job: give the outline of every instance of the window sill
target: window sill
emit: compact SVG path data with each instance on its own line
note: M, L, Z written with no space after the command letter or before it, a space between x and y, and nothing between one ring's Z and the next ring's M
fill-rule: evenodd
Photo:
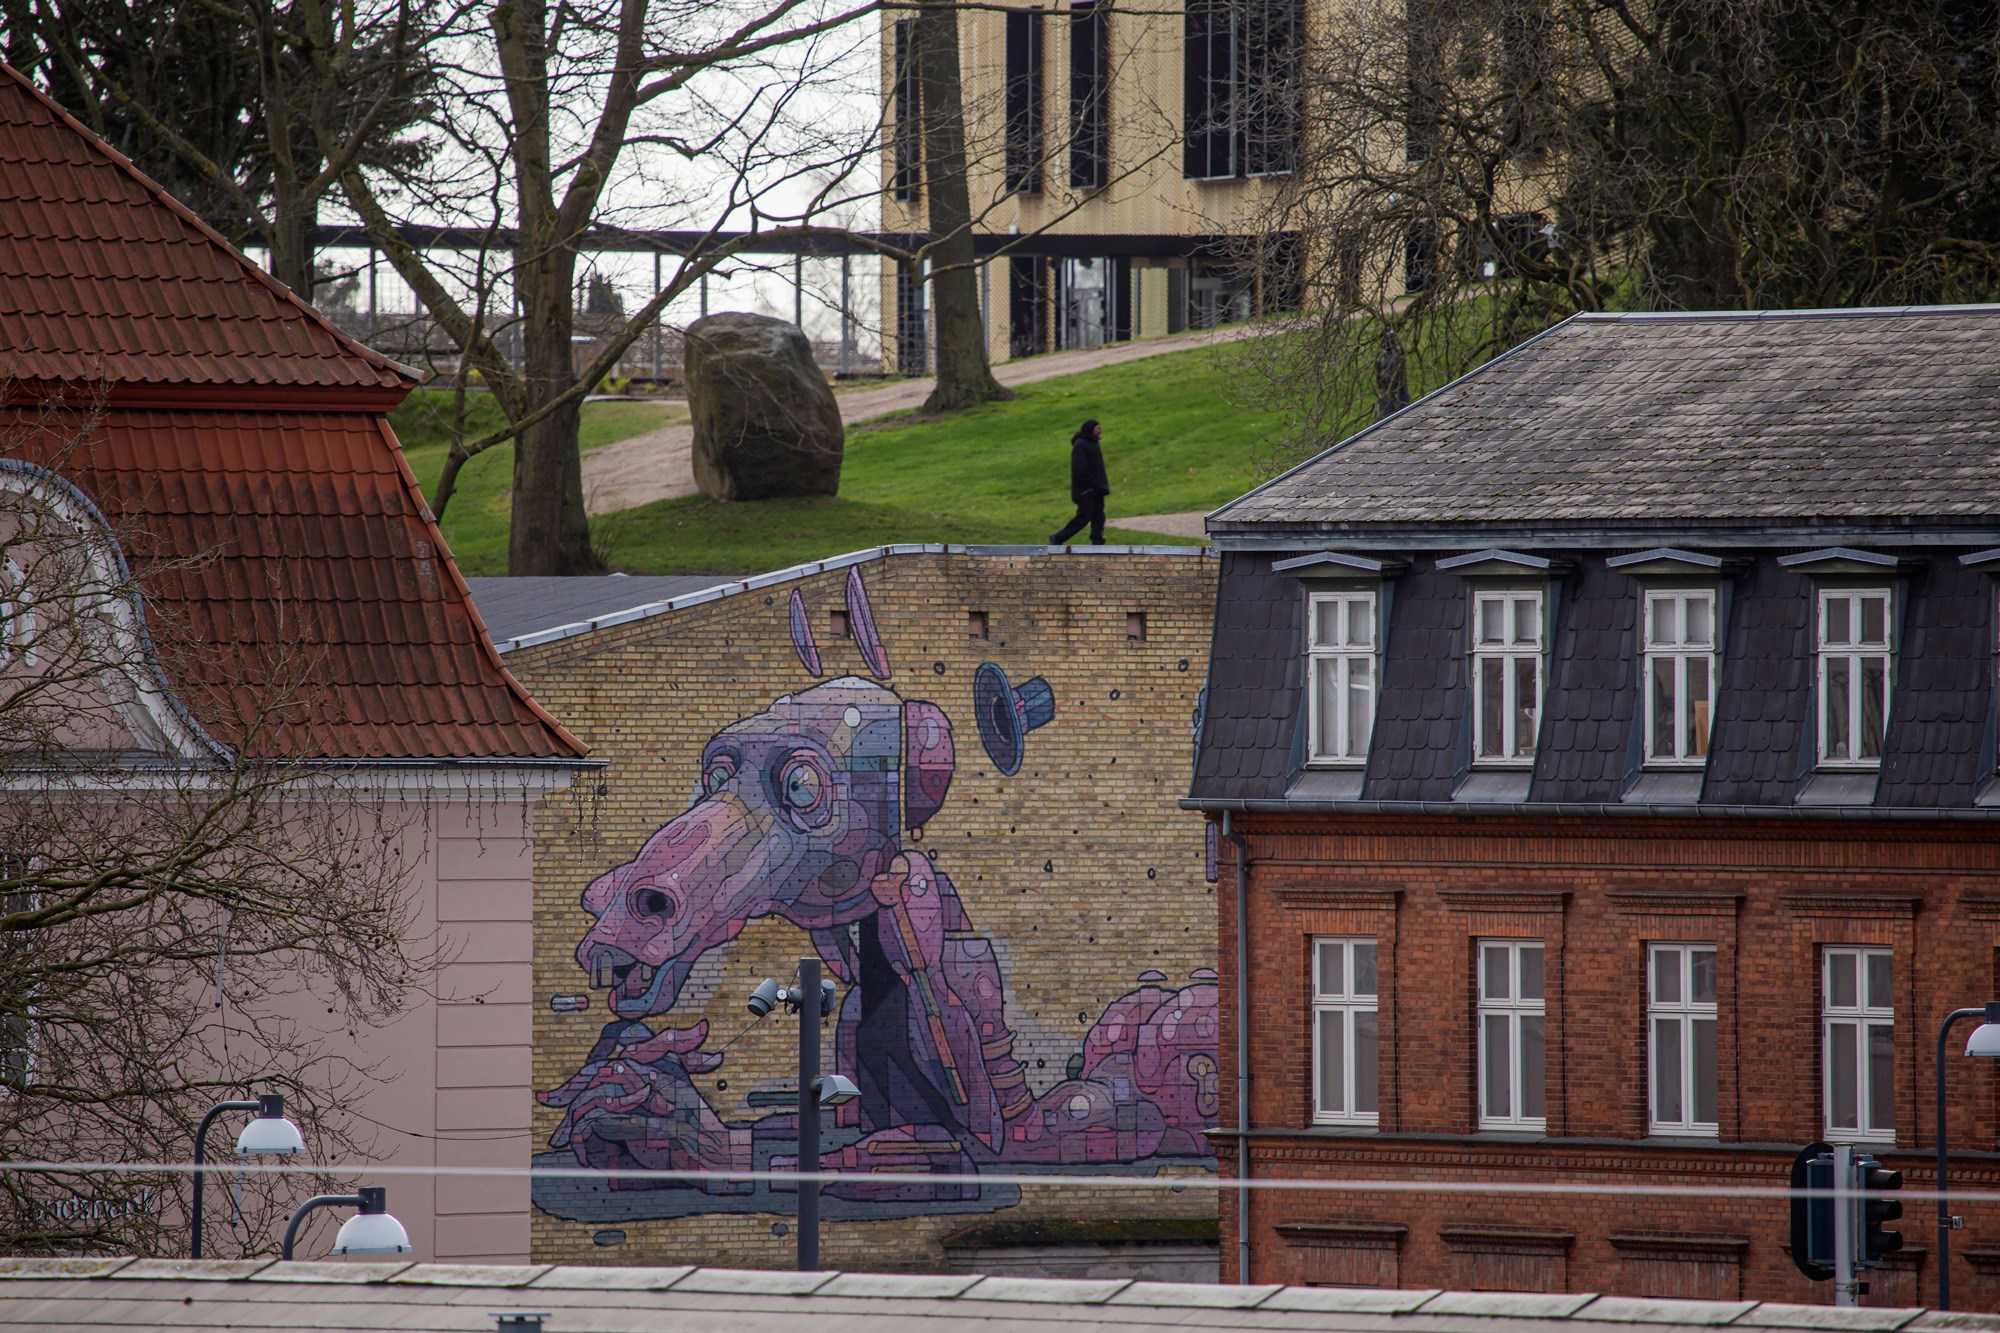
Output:
M1707 764L1705 758L1685 760L1647 758L1641 766L1641 772L1703 772Z
M1374 1135L1379 1133L1379 1121L1375 1120L1320 1119L1316 1117L1312 1124L1312 1129L1324 1131L1337 1131L1360 1135Z

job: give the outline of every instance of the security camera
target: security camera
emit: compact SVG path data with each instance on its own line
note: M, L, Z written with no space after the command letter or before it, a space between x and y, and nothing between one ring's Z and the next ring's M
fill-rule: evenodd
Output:
M834 1012L837 996L837 989L835 984L832 980L823 978L821 982L821 999L820 1012L822 1017L830 1016Z
M757 1019L768 1015L783 997L784 993L773 978L765 978L751 993L747 1001L748 1009Z

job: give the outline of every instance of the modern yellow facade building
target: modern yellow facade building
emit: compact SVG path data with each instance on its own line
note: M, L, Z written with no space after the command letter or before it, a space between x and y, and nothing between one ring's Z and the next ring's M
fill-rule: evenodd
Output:
M1229 322L1296 304L1296 245L1265 230L1297 156L1298 98L1309 17L1306 0L1195 0L1127 6L1106 0L1000 1L958 14L971 198L987 344L994 361ZM883 229L928 234L929 179L921 153L923 111L912 18L890 13L883 26ZM889 364L915 374L930 364L925 263L887 261L883 273L884 344Z

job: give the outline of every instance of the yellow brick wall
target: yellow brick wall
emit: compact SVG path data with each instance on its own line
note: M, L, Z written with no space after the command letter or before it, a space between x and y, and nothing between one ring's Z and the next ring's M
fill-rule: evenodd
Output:
M1215 964L1213 887L1204 881L1203 822L1175 807L1188 782L1191 714L1207 670L1215 565L1199 554L989 555L951 552L891 555L859 565L901 697L937 703L954 725L957 770L944 805L915 844L955 881L973 929L996 942L1006 989L1006 1017L1036 1096L1058 1081L1089 1024L1151 969L1176 988ZM789 636L789 592L799 587L809 607L827 677L867 674L856 644L835 637L830 614L844 608L844 568L510 654L506 662L548 708L610 763L601 780L548 799L536 822L534 1086L555 1089L579 1069L609 1014L572 954L593 919L578 903L586 883L632 857L651 834L690 805L704 743L719 729L811 684ZM538 1207L533 1216L533 1254L539 1262L789 1264L791 1207L748 1213L711 1212L658 1221L656 1201L631 1192L615 1201L631 1218L571 1222ZM1006 1211L828 1222L825 1266L862 1269L934 1267L941 1237L971 1223L1047 1218L1214 1217L1212 1192L1029 1189ZM714 1051L750 1024L742 999L763 976L786 977L812 945L799 927L766 917L710 955L671 1016L680 1027L707 1018ZM770 1112L768 1097L793 1083L797 1020L777 1013L734 1041L721 1066L692 1080L723 1121L742 1125ZM1002 777L982 749L972 715L973 671L990 659L1016 684L1041 675L1055 690L1057 717L1029 736L1019 773ZM561 1116L537 1105L531 1143L543 1154ZM586 1012L554 1013L553 995L591 997ZM968 638L968 611L987 612L989 640ZM1145 641L1128 639L1128 612L1146 613Z

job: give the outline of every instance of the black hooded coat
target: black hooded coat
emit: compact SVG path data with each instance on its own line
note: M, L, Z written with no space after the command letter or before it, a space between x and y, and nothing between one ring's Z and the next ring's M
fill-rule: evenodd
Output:
M1082 504L1093 495L1109 496L1111 490L1100 445L1093 437L1088 424L1072 438L1071 471L1071 497L1073 502Z

